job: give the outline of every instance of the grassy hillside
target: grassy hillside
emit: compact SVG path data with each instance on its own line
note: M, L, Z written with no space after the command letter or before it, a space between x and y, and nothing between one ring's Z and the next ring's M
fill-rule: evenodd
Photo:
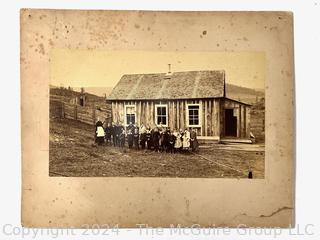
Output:
M252 104L256 102L257 98L259 99L264 98L265 94L264 90L258 89L253 89L239 86L230 84L226 84L226 95L227 97L235 100L239 100L247 103Z
M85 91L89 93L97 96L104 97L105 95L108 96L111 92L113 88L111 87L87 87L86 86ZM79 88L74 88L74 90L78 91L79 93L81 89Z
M66 102L70 101L74 98L80 96L80 91L74 91L73 89L69 89L60 87L56 87L52 86L50 88L50 95L61 96ZM90 106L98 103L99 104L105 104L105 98L103 97L97 96L93 94L87 92L85 93L87 98L86 103L87 106Z

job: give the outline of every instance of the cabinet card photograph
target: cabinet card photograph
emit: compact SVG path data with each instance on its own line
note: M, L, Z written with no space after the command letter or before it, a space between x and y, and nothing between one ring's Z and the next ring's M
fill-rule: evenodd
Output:
M22 225L30 227L69 227L86 228L96 226L138 227L142 225L152 227L190 226L196 224L201 227L290 227L294 225L294 112L293 21L292 12L214 12L74 10L23 9L20 14L21 50L20 62L21 72L22 174Z

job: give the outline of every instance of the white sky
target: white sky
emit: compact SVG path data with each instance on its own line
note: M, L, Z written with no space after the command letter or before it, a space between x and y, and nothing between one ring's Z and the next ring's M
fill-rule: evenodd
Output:
M168 68L170 62L172 71L210 70L226 70L226 82L244 87L255 88L264 88L266 66L265 55L263 52L181 52L139 51L111 51L54 49L51 53L51 77L50 84L57 86L88 87L113 87L120 79L123 74L138 73L155 73L166 72Z

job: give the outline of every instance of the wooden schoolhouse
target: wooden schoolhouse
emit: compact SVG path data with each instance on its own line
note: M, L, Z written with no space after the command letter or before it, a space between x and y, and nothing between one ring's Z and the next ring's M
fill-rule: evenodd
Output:
M227 139L250 139L250 105L242 102L231 99L226 97L226 93L225 80L226 74L224 70L220 70L173 72L169 71L165 73L141 74L124 74L107 99L112 104L112 121L121 123L127 126L130 122L139 126L142 124L153 127L162 125L171 129L178 129L193 128L197 129L199 138L216 140Z

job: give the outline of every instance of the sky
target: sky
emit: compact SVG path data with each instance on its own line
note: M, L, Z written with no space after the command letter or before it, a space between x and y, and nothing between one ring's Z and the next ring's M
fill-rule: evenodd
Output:
M265 76L266 72L266 61L264 52L172 52L150 51L119 51L85 50L53 49L51 53L51 75L50 84L55 86L74 87L114 87L124 74L143 73L163 73L168 71L168 64L171 63L171 72L202 70L225 70L226 74L226 83L234 84L240 86L259 89L264 89Z

